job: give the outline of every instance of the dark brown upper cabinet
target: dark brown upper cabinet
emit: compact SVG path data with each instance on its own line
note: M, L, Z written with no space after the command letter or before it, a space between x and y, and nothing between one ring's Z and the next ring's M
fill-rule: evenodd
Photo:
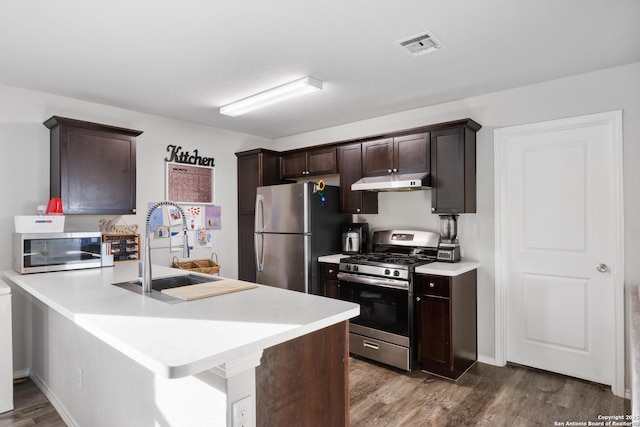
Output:
M430 137L429 133L420 133L422 134L408 135L394 138L394 173L411 173L424 172L428 173L430 170Z
M283 181L311 176L340 174L340 205L342 213L353 214L378 214L378 193L369 191L351 191L351 185L363 177L378 176L397 173L431 173L432 213L452 213L475 212L475 134L482 126L469 118L404 130L397 132L364 137L278 153L273 151L268 157L273 162L278 155L280 166L269 168L278 172L277 178ZM252 214L256 185L243 185L248 178L239 173L238 179L239 215ZM239 153L238 170L256 170L257 166L247 168L241 167L243 153ZM248 225L251 220L247 218L239 222ZM258 162L256 157L245 162ZM270 178L275 183L279 183L275 177Z
M431 181L432 213L443 214L476 213L476 133L480 125L469 119L465 125L439 130L431 132Z
M362 178L362 144L357 143L339 146L337 149L338 153L338 162L340 174L340 209L342 213L351 214L378 214L378 193L365 191L351 191L351 185L355 182Z
M310 176L315 176L336 174L337 170L336 147L323 147L309 150L295 151L282 155L281 174L281 179L289 179Z
M83 214L123 215L136 213L136 138L143 132L134 130L54 116L43 123L50 131L50 197L62 198L64 215Z
M430 170L430 146L429 133L418 133L420 134L407 135L364 142L362 144L362 154L363 176L377 176L400 173L400 174L423 172L428 173Z

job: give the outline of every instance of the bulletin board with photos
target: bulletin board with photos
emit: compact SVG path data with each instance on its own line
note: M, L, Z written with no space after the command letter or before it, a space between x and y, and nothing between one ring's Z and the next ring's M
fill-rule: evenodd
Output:
M212 248L212 230L221 229L221 207L214 205L184 205L180 204L185 216L189 241L193 248ZM168 238L172 252L181 250L183 230L183 223L181 215L178 209L172 206L162 206L154 211L150 218L151 231L154 233L154 238ZM155 203L148 203L151 206Z
M212 230L221 229L221 207L214 204L215 188L215 168L211 166L204 166L166 161L166 173L165 192L166 200L179 204L184 213L187 226L187 232L190 245L193 249L212 247ZM168 239L171 250L176 252L181 250L183 239L183 221L179 210L173 206L164 206L155 210L150 218L151 230L156 238Z

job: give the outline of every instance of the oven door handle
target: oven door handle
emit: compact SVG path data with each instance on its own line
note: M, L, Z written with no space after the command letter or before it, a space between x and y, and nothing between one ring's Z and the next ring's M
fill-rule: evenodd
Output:
M405 290L409 288L409 283L405 281L393 279L381 278L377 278L366 276L339 272L337 275L338 280L348 282L364 284L385 287Z

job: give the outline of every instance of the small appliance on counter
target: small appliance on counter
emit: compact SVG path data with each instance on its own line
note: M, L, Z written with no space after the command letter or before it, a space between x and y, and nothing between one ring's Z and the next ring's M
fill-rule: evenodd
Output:
M368 223L345 223L341 225L341 231L342 253L345 254L358 254L363 253L367 245L368 229Z
M67 232L65 233L13 233L13 269L20 274L60 271L89 268L99 268L103 266L102 253L102 234L98 232Z
M461 259L460 247L457 235L457 221L458 215L440 215L440 233L441 235L440 242L437 253L437 260L444 262L459 262Z

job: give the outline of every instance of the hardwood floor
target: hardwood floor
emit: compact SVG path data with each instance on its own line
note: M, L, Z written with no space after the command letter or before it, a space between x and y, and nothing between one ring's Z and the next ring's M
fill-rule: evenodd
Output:
M513 365L502 368L477 363L456 382L444 379L419 371L408 373L383 366L357 358L350 358L350 415L352 427L437 426L555 426L554 422L598 422L598 415L622 415L630 413L630 401L612 395L609 387L534 369ZM66 426L53 407L32 381L27 381L14 387L15 410L4 414L0 414L0 427L61 427Z
M503 368L477 363L456 382L418 371L408 373L391 369L360 359L351 357L350 362L350 418L352 427L435 426L555 426L554 422L598 422L598 415L622 415L630 413L630 401L613 395L610 387L521 366L509 365Z
M45 396L30 379L14 386L14 410L0 414L0 427L26 427L30 426L45 427L64 427L66 425L55 409L49 402Z

